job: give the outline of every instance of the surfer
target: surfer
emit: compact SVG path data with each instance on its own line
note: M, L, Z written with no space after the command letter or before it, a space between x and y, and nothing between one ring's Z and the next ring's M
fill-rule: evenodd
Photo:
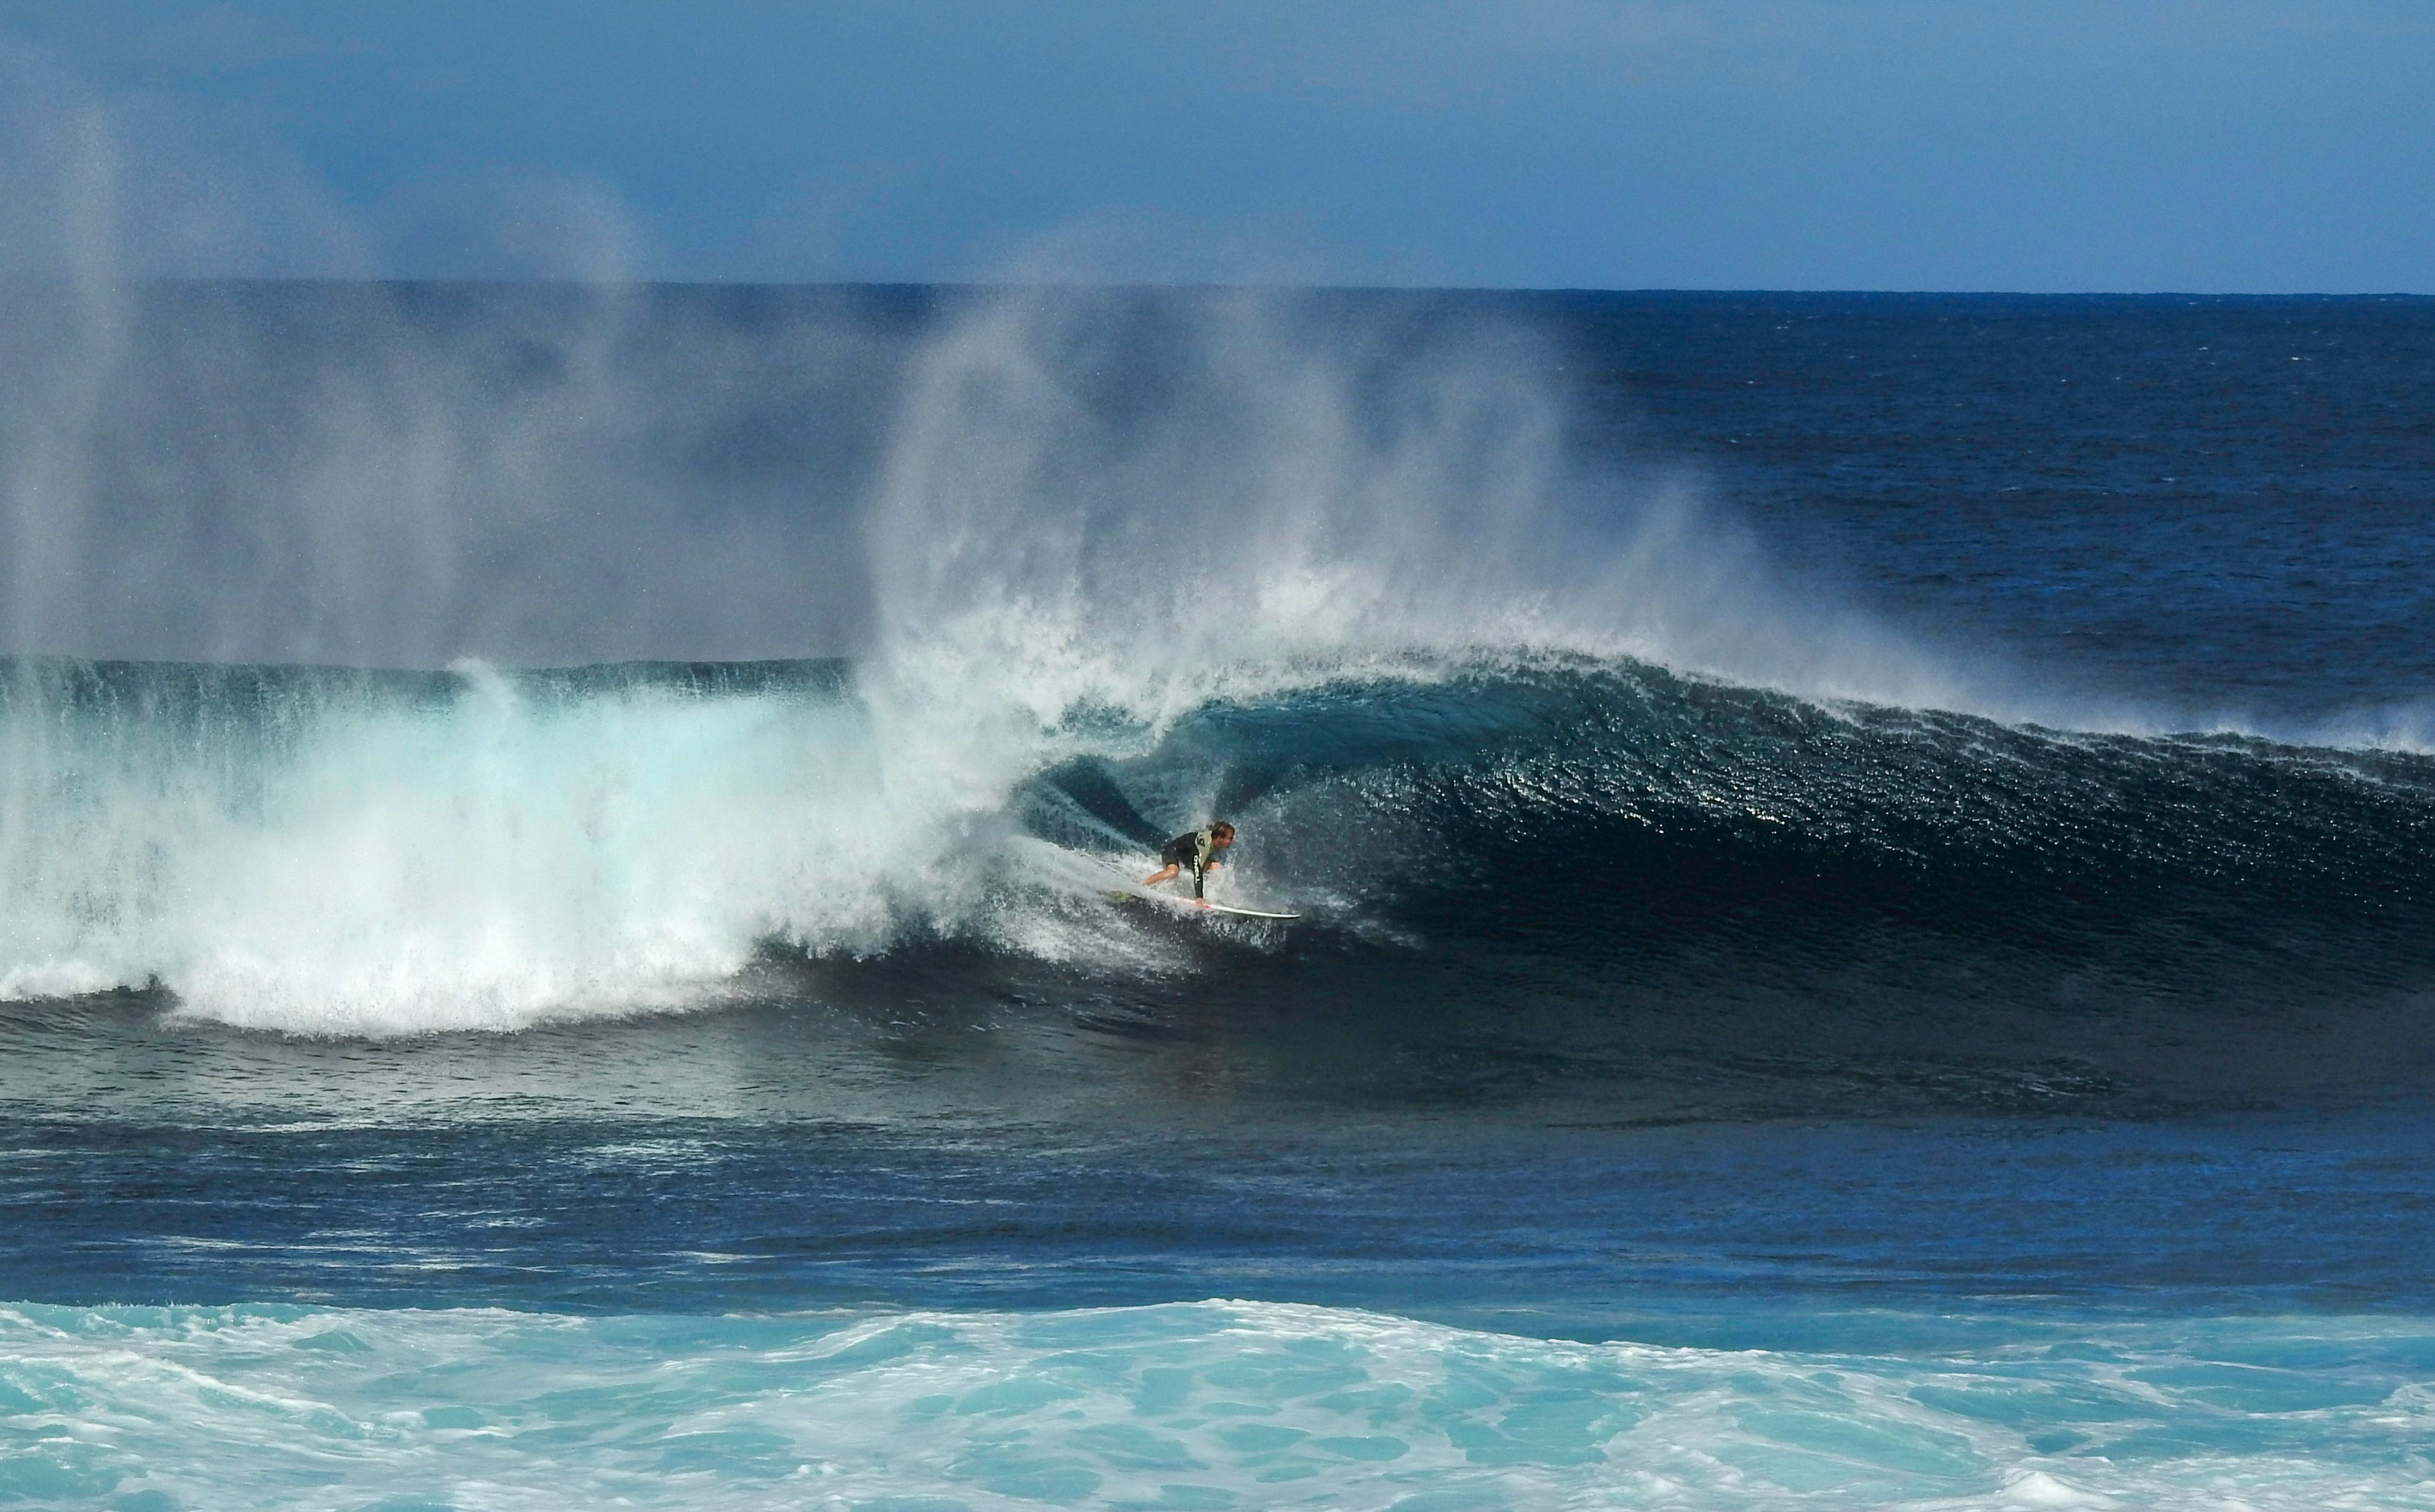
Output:
M1217 853L1233 845L1235 831L1231 824L1220 819L1204 828L1174 838L1161 852L1162 869L1143 881L1146 887L1175 878L1183 868L1189 867L1194 877L1194 901L1204 909L1209 906L1204 895L1206 872L1222 865Z

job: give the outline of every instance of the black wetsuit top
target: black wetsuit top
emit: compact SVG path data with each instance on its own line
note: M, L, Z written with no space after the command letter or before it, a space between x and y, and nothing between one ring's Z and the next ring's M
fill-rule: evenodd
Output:
M1161 853L1161 866L1172 866L1191 870L1194 882L1196 899L1204 896L1205 873L1215 850L1213 832L1205 829L1178 836L1167 844Z

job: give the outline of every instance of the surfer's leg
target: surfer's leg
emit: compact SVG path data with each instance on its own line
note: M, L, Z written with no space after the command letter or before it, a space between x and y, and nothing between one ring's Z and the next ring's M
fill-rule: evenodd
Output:
M1158 872L1148 878L1144 879L1143 885L1154 885L1177 876L1181 868L1175 864L1169 864Z

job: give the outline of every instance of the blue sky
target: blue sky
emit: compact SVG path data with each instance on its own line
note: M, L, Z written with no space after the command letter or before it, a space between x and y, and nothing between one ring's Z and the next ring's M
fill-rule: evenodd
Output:
M2435 5L2424 0L1405 0L1405 4L889 3L239 0L0 0L10 63L107 115L139 214L183 221L151 232L156 260L233 271L919 280L1044 272L1062 276L1528 286L2435 292ZM29 152L21 118L0 151Z

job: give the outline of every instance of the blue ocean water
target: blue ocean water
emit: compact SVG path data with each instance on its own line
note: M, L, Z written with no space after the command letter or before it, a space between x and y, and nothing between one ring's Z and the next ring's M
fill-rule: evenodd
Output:
M10 659L0 701L0 1502L124 1508L852 1507L2435 1507L2435 735L2428 727L2435 301L879 289L583 289L253 284L13 293L6 310ZM1243 832L1219 894L1302 911L1287 930L1112 901L1168 834L1222 813Z

